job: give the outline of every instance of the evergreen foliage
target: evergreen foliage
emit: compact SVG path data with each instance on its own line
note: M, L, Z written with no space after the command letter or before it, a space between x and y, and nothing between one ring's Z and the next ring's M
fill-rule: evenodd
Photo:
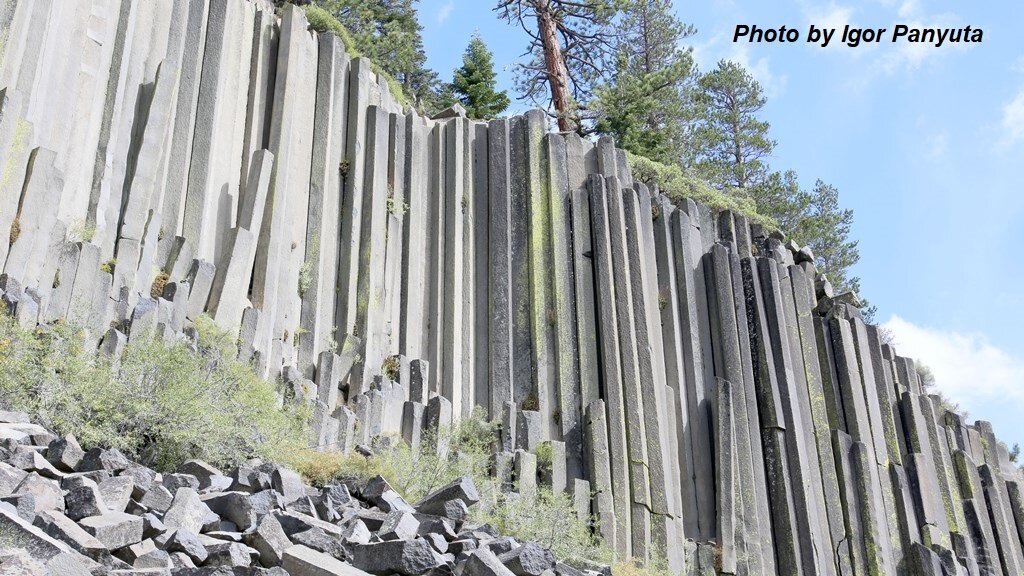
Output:
M466 110L469 117L475 119L487 119L497 116L508 108L510 101L506 91L496 91L496 74L493 64L493 55L478 34L474 34L465 50L462 66L455 70L452 85L453 91Z
M696 112L694 101L697 72L691 49L680 48L681 42L696 32L693 27L682 23L672 12L670 0L629 0L618 23L615 67L611 79L597 88L593 106L598 116L596 130L600 133L613 135L620 146L638 155L669 165L681 164L685 169L692 165L692 155L696 148L691 141Z
M521 98L552 112L559 120L560 129L564 131L576 130L585 133L589 121L593 119L593 112L589 107L595 89L605 78L615 59L617 30L613 23L620 11L621 0L499 0L495 9L499 17L523 30L529 38L526 54L528 61L517 65L515 86Z
M426 67L426 59L422 39L422 26L419 22L414 0L319 0L316 5L306 8L308 18L312 8L317 8L336 19L338 26L326 21L321 23L340 35L337 28L343 29L351 44L350 51L366 56L401 87L400 92L428 114L439 111L451 103L436 72ZM319 24L323 17L322 13L315 16Z
M737 63L724 60L719 62L715 69L703 75L699 81L700 120L696 135L699 158L697 164L700 174L717 187L748 188L760 182L767 174L768 169L766 161L776 143L768 137L769 124L757 116L767 102L762 89L749 72Z
M818 179L812 190L805 190L800 187L796 173L790 170L783 173L773 172L763 181L750 189L750 194L757 204L759 211L775 219L781 229L799 244L810 246L815 256L817 270L825 274L838 292L852 291L860 292L860 279L852 274L851 269L859 260L858 242L850 238L853 215L853 210L840 208L839 193L835 187Z

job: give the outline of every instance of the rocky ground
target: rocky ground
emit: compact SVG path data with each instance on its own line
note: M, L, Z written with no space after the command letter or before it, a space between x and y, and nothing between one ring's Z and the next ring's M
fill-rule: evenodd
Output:
M467 520L469 510L480 498L469 478L460 478L413 505L409 504L379 476L366 482L345 479L319 489L306 484L297 472L274 464L254 461L227 473L196 459L185 463L176 472L161 474L129 460L119 450L82 449L73 437L59 438L21 413L0 412L0 575L243 575L348 576L400 574L406 576L594 576L611 571L598 565L582 570L558 561L542 546L498 534L491 526Z

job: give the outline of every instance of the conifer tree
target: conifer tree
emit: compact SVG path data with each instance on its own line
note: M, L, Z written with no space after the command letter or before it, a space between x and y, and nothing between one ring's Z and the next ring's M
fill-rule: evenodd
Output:
M700 174L719 188L748 188L762 181L768 172L766 160L776 143L768 137L769 124L757 117L767 101L758 82L739 64L724 60L718 63L716 69L704 74L699 81L698 101L701 108L701 122L696 134L699 157L697 167Z
M445 106L442 84L436 72L426 67L426 58L422 38L422 26L419 22L414 0L321 0L320 5L333 14L352 36L355 44L354 48L367 57L401 84L403 91L421 108L431 113Z
M681 22L672 12L671 0L629 0L625 5L618 26L615 69L610 82L598 88L593 106L598 113L597 132L614 135L620 145L634 153L665 164L691 167L695 146L690 142L695 118L693 95L697 72L690 49L680 48L681 42L695 33L694 28Z
M620 0L498 0L495 10L502 19L521 28L530 38L526 53L530 58L529 62L519 65L515 86L523 98L547 108L549 103L561 131L586 131L588 118L586 104L590 101L596 84L603 79L614 56L616 30L611 24L618 13Z
M496 91L496 73L493 65L492 54L478 34L474 34L465 51L463 58L463 65L454 72L452 87L453 91L466 110L469 117L476 119L489 119L502 113L509 106L510 101L506 91Z
M852 268L860 259L857 241L851 240L850 235L854 212L850 209L842 209L839 205L839 192L835 187L820 180L816 181L814 188L809 191L800 188L795 171L788 171L784 173L774 172L748 191L757 203L759 212L775 219L781 230L799 244L809 246L815 255L817 270L825 274L838 292L849 291L860 292L860 279L852 274Z

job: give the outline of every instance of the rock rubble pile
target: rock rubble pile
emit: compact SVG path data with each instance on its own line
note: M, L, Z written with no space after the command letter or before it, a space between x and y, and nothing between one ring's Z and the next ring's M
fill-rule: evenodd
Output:
M172 473L162 474L128 459L118 449L83 449L72 435L62 438L33 423L25 413L0 413L0 574L51 575L196 575L391 576L594 576L611 573L603 565L580 569L558 561L541 545L501 535L491 526L469 520L469 510L481 499L471 479L464 476L440 488L411 505L379 475L363 483L349 477L318 488L308 485L297 472L276 464L252 461L228 473L199 460L189 460Z

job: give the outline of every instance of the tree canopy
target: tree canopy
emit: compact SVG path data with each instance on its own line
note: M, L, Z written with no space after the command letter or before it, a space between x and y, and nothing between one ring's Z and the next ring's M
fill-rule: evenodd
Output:
M463 65L455 70L452 85L453 93L464 106L470 119L487 119L498 115L508 108L510 101L506 91L496 91L496 75L493 64L493 55L479 35L474 33L463 55Z

